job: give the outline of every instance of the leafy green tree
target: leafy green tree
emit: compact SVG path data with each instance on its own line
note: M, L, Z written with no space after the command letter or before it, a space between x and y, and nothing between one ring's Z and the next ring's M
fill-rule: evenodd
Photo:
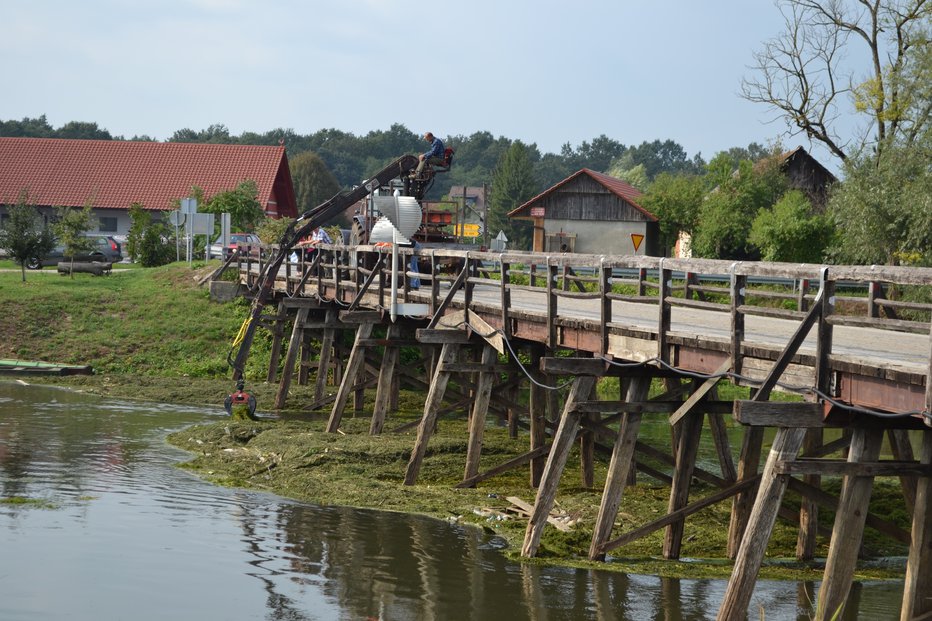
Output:
M814 214L811 203L800 190L790 190L770 209L762 209L753 221L748 241L760 250L762 260L769 261L819 263L823 261L825 251L831 243L834 231L833 223L828 216L821 214Z
M645 166L643 164L639 164L629 169L624 169L614 166L607 171L608 175L622 180L641 191L645 191L650 185Z
M45 225L35 204L30 204L28 191L22 189L16 204L8 207L8 218L0 231L0 248L6 251L7 255L21 266L22 281L26 282L26 263L36 257L42 257L52 250L56 242L54 234L50 228Z
M263 244L275 244L280 242L283 235L294 220L293 218L265 218L256 229L256 233Z
M141 250L141 244L145 231L152 221L152 216L151 212L147 211L141 203L133 202L129 208L128 213L130 220L130 227L127 236L126 246L127 254L133 262L138 261Z
M58 220L54 225L54 231L64 247L64 257L69 258L72 267L70 271L72 279L74 274L73 268L75 255L89 253L93 248L94 241L86 236L87 231L91 228L93 216L91 199L89 199L81 210L66 206L58 208Z
M890 145L884 148L879 158L873 153L865 151L848 159L845 164L845 182L836 186L829 199L828 210L841 233L831 255L838 262L860 264L919 264L932 265L932 168L928 165L932 160L932 131L927 131L921 142L912 146Z
M57 132L57 137L65 139L81 139L104 140L113 140L110 132L99 127L97 123L72 121L61 127Z
M771 158L755 165L748 161L741 162L737 172L728 177L705 197L700 210L698 224L692 243L693 256L706 258L752 260L759 259L757 249L748 243L748 237L754 220L762 209L769 209L786 190L787 182L779 167L778 158Z
M680 231L694 236L697 228L704 198L707 190L704 179L697 175L665 173L658 176L639 200L640 205L658 217L661 240L664 248L671 249L677 241Z
M303 213L321 204L339 192L340 186L333 174L328 170L323 160L317 155L311 152L304 152L288 161L294 187L298 213Z
M265 215L264 210L258 199L258 189L255 181L247 179L241 182L232 190L221 192L208 199L202 210L207 213L219 214L224 213L230 213L231 225L237 230L250 233Z
M31 119L27 117L19 121L14 120L6 121L0 121L0 136L5 137L26 137L47 138L56 137L55 129L48 122L45 114L35 119Z
M173 262L176 257L176 248L172 229L166 224L160 221L152 221L144 228L139 242L137 256L138 262L144 267L156 267Z
M538 193L528 155L528 148L520 141L515 141L502 157L492 176L489 212L489 232L493 238L499 230L503 230L510 241L510 247L520 249L530 249L532 231L530 223L511 219L507 214L527 201Z

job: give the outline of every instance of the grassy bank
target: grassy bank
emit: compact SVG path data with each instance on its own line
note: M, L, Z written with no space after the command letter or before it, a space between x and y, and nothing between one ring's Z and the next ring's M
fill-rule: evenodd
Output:
M223 399L233 388L226 360L233 339L250 307L245 300L223 305L209 301L207 287L197 287L195 280L211 267L192 270L183 264L148 270L129 270L106 277L78 275L73 279L50 274L32 274L24 285L18 272L0 272L0 357L93 365L96 376L54 379L55 383L108 396L221 407ZM419 418L425 395L403 392L397 413L392 413L383 436L368 436L369 416L345 413L340 435L323 433L324 421L303 413L313 390L293 384L288 404L292 411L279 420L196 426L173 435L169 440L194 454L186 467L219 484L261 489L310 502L420 513L476 526L498 534L511 544L506 554L517 555L527 520L515 514L506 498L512 495L533 503L527 468L519 468L479 484L479 489L454 489L464 474L467 432L462 411L442 417L428 448L417 486L402 485L415 431L389 432ZM676 576L726 576L731 564L722 560L731 504L726 502L688 518L682 556L707 561L675 562L660 561L663 530L616 550L609 567L632 572ZM559 489L557 510L573 524L568 533L548 526L541 543L540 562L584 566L605 473L605 461L598 463L595 490L580 487L578 455L574 450ZM665 514L670 488L644 476L637 486L626 490L614 532L626 532ZM794 555L796 527L780 521L768 549L769 562L761 575L771 577L819 579L822 569L784 561ZM272 403L277 387L261 382L268 364L269 334L260 329L247 367L248 389L259 398L260 410ZM504 428L490 423L483 444L482 469L498 464L527 450L526 434L513 441ZM909 516L893 510L903 502L895 481L878 479L872 503L878 513L905 525ZM906 548L867 530L866 549L874 557L904 554ZM860 578L899 577L902 568L861 568ZM696 499L714 490L696 483L692 493ZM819 521L830 528L832 514L822 510ZM370 391L364 412L371 412L373 395ZM826 540L820 539L820 554L827 552ZM606 391L617 395L617 384Z

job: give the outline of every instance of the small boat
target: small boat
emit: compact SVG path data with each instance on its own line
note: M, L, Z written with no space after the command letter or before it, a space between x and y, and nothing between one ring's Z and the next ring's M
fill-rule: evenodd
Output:
M23 375L55 375L59 376L74 375L93 375L93 368L89 365L73 365L36 361L8 360L0 359L0 374Z

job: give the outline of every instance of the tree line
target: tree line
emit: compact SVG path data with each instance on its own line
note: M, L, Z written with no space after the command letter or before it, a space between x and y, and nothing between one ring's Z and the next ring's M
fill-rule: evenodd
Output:
M783 32L754 52L751 74L741 81L740 97L767 107L785 126L784 136L800 136L823 145L842 165L843 180L829 189L827 202L814 205L811 197L791 187L780 169L781 139L775 139L766 148L755 142L717 153L707 162L700 153L690 157L678 143L666 138L629 146L603 135L575 146L564 144L559 153L543 153L538 146L481 131L468 135L447 135L444 142L456 150L455 164L447 174L438 175L428 198L440 199L454 187L489 185L489 230L505 230L513 248L530 248L530 224L508 218L508 212L584 167L623 179L644 193L639 204L658 216L665 253L685 232L691 242L693 256L707 258L836 263L932 265L932 3L927 0L776 0L785 22ZM281 128L261 133L247 132L235 137L220 123L203 130L178 129L168 141L286 146L300 212L318 205L341 188L351 187L402 154L425 151L420 135L399 124L360 136L334 128L305 135ZM95 123L71 122L54 130L44 117L0 122L0 136L118 139ZM441 137L443 128L428 128Z

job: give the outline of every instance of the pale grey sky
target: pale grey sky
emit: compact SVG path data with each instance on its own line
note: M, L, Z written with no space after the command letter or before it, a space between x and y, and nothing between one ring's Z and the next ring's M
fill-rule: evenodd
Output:
M741 76L749 75L753 51L781 31L782 18L771 0L577 0L470 0L466 2L404 2L397 0L103 0L0 0L0 78L7 86L0 100L0 120L46 115L55 128L69 121L91 121L119 136L147 135L163 141L182 128L200 130L221 123L233 134L287 127L303 135L328 127L360 134L401 123L416 132L430 130L443 136L483 131L536 144L545 152L558 152L564 142L574 146L603 134L626 145L657 139L678 141L691 156L700 151L707 160L723 148L774 141L786 128L772 111L739 98ZM786 148L811 146L801 136L782 141ZM832 169L837 167L822 150L809 149Z

